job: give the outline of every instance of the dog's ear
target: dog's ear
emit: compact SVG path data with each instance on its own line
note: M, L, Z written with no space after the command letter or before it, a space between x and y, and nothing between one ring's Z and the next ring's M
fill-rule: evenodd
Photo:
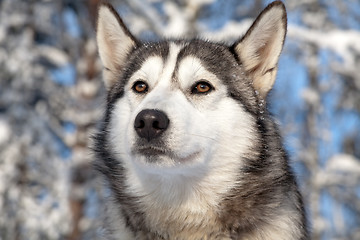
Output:
M131 51L137 45L137 41L126 27L120 17L115 10L111 5L106 3L102 3L98 9L98 16L96 26L96 36L97 42L100 58L104 66L103 75L104 80L106 88L110 89L112 85L116 82L119 77L124 66L127 56Z
M287 20L285 6L281 1L275 1L266 7L257 18L242 39L233 45L233 49L239 58L239 60L243 65L246 71L252 79L255 90L257 90L261 96L265 98L268 92L272 87L275 81L277 70L277 66L280 54L281 53L285 38L287 25Z

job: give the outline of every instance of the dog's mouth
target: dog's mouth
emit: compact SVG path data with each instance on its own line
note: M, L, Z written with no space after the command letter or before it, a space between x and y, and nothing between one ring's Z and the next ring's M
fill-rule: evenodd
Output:
M137 149L136 149L135 153L142 155L151 157L152 156L173 155L172 154L172 152L164 148L157 147L151 146L148 146L144 147L140 147Z
M133 152L134 154L143 156L148 160L146 161L154 163L160 161L165 157L175 162L173 163L179 162L177 163L182 163L189 162L200 155L200 152L196 152L185 155L187 156L182 156L166 148L155 146L141 146L143 147L139 147L134 151Z

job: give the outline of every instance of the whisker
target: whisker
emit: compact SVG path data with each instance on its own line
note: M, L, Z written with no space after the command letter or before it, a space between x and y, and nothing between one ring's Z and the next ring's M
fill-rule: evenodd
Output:
M212 140L216 142L218 142L216 139L211 137L197 134L189 133L189 135L203 138Z

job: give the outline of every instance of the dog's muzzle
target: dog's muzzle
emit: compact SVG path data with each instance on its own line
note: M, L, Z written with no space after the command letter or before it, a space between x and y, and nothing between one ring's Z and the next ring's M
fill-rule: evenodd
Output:
M154 139L158 137L164 132L165 132L169 125L169 120L166 114L163 112L159 110L153 109L145 109L138 113L138 114L135 119L134 124L135 131L137 132L138 136L145 139L149 142Z

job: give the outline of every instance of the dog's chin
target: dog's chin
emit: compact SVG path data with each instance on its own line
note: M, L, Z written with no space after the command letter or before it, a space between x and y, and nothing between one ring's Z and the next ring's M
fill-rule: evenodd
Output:
M183 166L187 166L196 161L196 159L200 156L200 152L196 152L187 154L178 154L166 148L150 146L138 147L132 151L134 157L137 162L143 165L154 167L167 168L178 167Z

